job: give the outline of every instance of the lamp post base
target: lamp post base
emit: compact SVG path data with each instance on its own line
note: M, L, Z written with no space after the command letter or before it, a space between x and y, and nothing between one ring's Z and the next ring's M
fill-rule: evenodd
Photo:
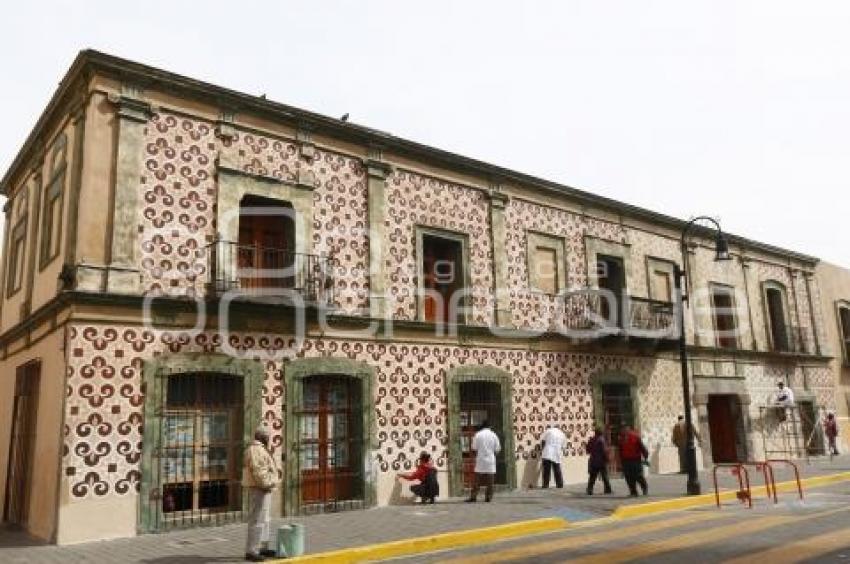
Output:
M687 495L701 495L701 483L697 480L692 481L689 479L687 483Z

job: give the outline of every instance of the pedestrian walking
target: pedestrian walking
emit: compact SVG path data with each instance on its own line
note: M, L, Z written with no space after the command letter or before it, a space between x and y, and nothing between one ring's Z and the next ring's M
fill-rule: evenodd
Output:
M481 486L485 486L485 502L491 502L493 494L493 487L496 470L496 456L501 450L501 445L498 436L489 428L489 422L485 420L480 425L479 430L474 436L470 447L476 454L474 482L470 495L466 502L476 502L478 493Z
M639 485L644 496L648 494L648 486L643 474L643 464L648 458L648 451L639 434L629 426L625 425L622 430L620 438L620 457L622 465L624 477L628 487L631 496L638 496L636 485Z
M824 430L828 440L829 450L832 455L837 455L839 454L837 450L836 441L838 434L837 422L833 413L831 412L827 414L826 420L824 423Z
M269 430L265 424L261 423L254 432L254 440L245 451L243 463L243 485L247 490L250 501L250 510L248 516L248 531L246 545L246 560L254 562L263 562L267 556L277 556L277 552L268 547L270 532L270 513L271 493L282 478L282 472L268 448Z
M567 439L562 430L555 426L549 425L541 437L543 473L543 489L548 488L550 480L550 474L554 473L554 479L557 488L563 488L563 480L561 468L561 461L564 447L566 446Z
M589 456L588 461L588 473L587 494L592 496L597 477L601 477L604 487L604 494L611 494L612 490L609 479L607 467L608 463L608 447L601 428L594 429L594 435L588 442L586 446L586 451Z
M423 504L427 503L434 504L436 498L439 494L439 485L437 479L437 471L432 462L430 454L423 451L418 459L417 466L414 472L406 473L398 473L398 477L406 480L415 481L419 481L419 483L410 486L411 492L419 498Z
M677 422L674 426L672 432L672 443L678 448L679 464L680 468L679 473L687 473L687 436L685 419L683 415L679 415ZM701 444L701 438L695 427L691 423L691 431L693 434L694 440Z

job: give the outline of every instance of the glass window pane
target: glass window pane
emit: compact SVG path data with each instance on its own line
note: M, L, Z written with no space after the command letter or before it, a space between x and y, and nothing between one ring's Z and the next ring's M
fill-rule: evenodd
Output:
M303 414L301 418L301 440L319 440L319 416L316 414Z
M210 447L202 450L201 463L201 471L211 476L216 475L223 475L227 473L228 467L228 447Z
M194 473L194 454L191 445L186 448L174 448L164 449L161 460L162 470L162 480L169 483L176 482L180 482L193 479Z
M305 381L303 389L304 409L319 409L320 384L316 381Z
M218 412L216 413L208 413L203 415L203 432L202 439L204 443L208 444L230 440L229 425L229 414L226 412Z
M314 470L319 468L319 445L314 443L315 444L306 444L302 445L301 456L301 466L302 470Z
M183 413L165 415L164 426L164 431L165 445L173 447L182 447L187 445L191 446L194 442L194 415Z

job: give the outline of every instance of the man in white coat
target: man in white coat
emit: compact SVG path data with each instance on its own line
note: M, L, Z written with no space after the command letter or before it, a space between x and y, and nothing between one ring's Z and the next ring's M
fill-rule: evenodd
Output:
M496 472L496 456L501 450L501 445L498 437L489 427L489 423L485 421L481 423L479 431L473 437L471 448L476 453L475 474L474 484L467 502L476 502L479 489L483 484L485 488L485 502L492 501L494 479Z
M557 488L563 488L563 479L561 469L561 462L563 450L567 443L566 435L557 427L549 424L541 437L542 445L542 454L543 474L542 479L543 481L542 488L548 488L550 480L550 474L554 473L555 484Z

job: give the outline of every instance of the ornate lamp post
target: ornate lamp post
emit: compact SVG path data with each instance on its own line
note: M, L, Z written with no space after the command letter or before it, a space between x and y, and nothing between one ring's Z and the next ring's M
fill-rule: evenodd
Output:
M715 261L726 261L731 259L729 254L728 243L717 221L710 217L700 216L690 220L683 229L680 242L682 255L682 263L686 270L682 270L677 263L674 267L674 281L676 292L678 298L677 317L679 332L679 347L683 393L684 411L686 434L687 495L697 495L701 493L701 488L697 473L696 456L691 412L690 385L688 371L688 367L684 309L685 303L689 302L689 296L684 296L682 278L688 275L686 239L692 227L699 221L705 220L711 222L717 230L715 241Z

